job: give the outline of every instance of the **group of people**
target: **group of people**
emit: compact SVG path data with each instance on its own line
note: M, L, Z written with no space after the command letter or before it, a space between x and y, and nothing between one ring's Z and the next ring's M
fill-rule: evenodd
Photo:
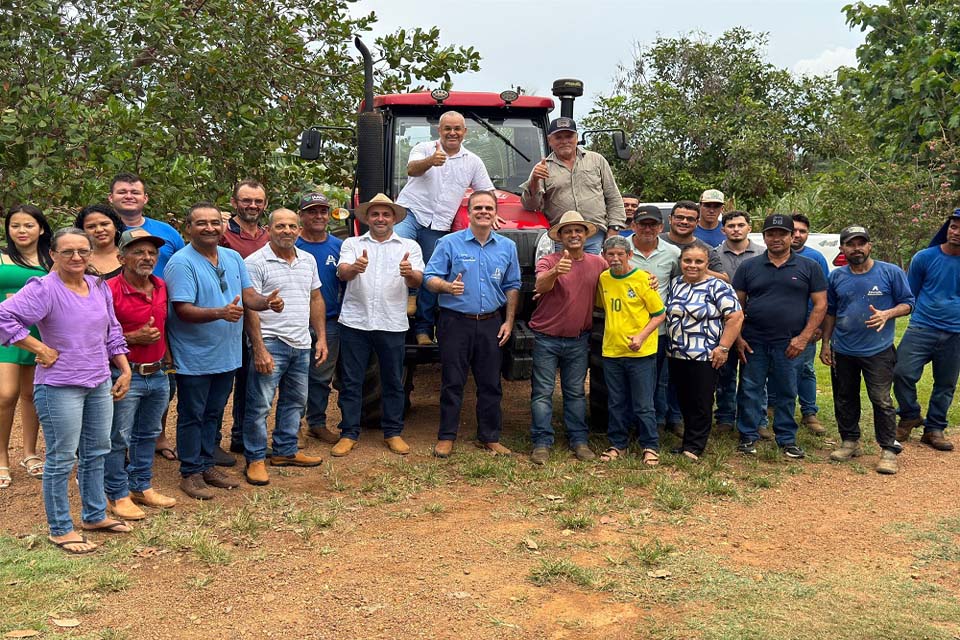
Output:
M384 447L405 456L403 363L411 315L417 344L438 344L441 364L440 421L433 455L448 458L459 434L465 382L471 371L476 384L476 445L497 456L512 453L502 444L501 357L515 324L522 280L516 244L498 231L497 197L481 160L464 147L465 118L450 110L439 119L440 139L413 147L408 166L409 181L395 202L380 193L354 210L366 233L342 241L329 233L330 203L321 192L303 194L296 209L269 209L265 187L253 179L235 186L229 213L206 201L191 206L179 230L142 214L149 199L143 178L126 172L113 178L106 204L83 208L72 227L54 231L36 206L16 206L5 215L6 248L0 256L0 414L0 489L10 485L8 446L14 411L21 404L25 471L41 479L51 542L72 554L96 549L85 531L125 532L151 508L171 508L177 501L151 487L153 456L178 459L183 494L202 501L241 483L226 471L242 453L247 483L269 484L269 466L318 466L322 460L297 448L302 423L338 457L349 455L359 441L364 378L372 353L379 362ZM661 211L619 191L605 158L577 146L576 122L558 117L547 130L551 153L534 166L522 192L524 206L544 211L555 251L536 263L531 417L532 462L544 465L554 445L553 397L559 369L566 440L576 459L596 459L587 439L585 389L595 306L606 312L601 356L610 414L603 462L625 456L634 438L646 466L659 464L661 429L682 435L680 454L699 461L715 423L718 430L738 429L740 453L755 455L759 438L774 438L786 457L802 458L793 411L799 396L803 423L819 433L813 360L822 333L821 360L831 367L835 411L843 442L830 456L841 461L861 454L859 378L866 381L882 452L877 471L895 474L898 454L913 429L923 424L922 442L940 450L953 449L943 434L960 364L960 209L949 219L945 242L917 254L908 273L872 258L869 230L854 225L841 232L841 249L849 264L830 273L821 254L805 246L810 223L803 214L768 216L762 223L765 248L750 241L751 219L746 211L723 211L725 196L715 188L673 206L666 233ZM916 398L916 382L932 359L935 387L925 421ZM80 530L74 527L67 498L68 477L76 463L82 505ZM326 424L332 378L340 370L340 425ZM450 232L454 212L468 188L468 227ZM912 313L910 327L895 352L892 319ZM177 395L176 446L165 435L166 410ZM229 451L221 448L224 409L234 395ZM38 424L44 430L45 460L37 454ZM276 398L275 424L269 441L267 417ZM900 407L900 425L889 393L892 385Z

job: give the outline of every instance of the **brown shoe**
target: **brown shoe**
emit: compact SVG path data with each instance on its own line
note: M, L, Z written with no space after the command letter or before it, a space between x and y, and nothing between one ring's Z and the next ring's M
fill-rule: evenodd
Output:
M257 461L248 462L245 472L246 481L250 484L258 486L263 486L269 484L269 476L267 472L266 465L264 460L255 460Z
M336 444L340 438L340 434L339 430L335 430L325 425L322 426L308 427L307 432L308 435L329 444Z
M886 450L882 450L879 460L876 466L876 472L881 474L890 475L897 473L898 469L897 455L892 451Z
M205 482L211 486L224 489L232 489L240 487L240 481L224 472L218 467L214 466L204 471L202 475Z
M912 430L917 427L923 424L923 417L917 417L915 418L905 419L901 418L897 427L896 436L897 441L903 444L909 441Z
M775 437L773 431L768 427L760 427L758 430L758 434L761 439L766 440L774 440Z
M420 346L430 346L434 344L433 339L427 334L417 334L416 337L417 344Z
M924 432L921 438L920 442L940 451L952 451L954 447L953 443L946 439L942 430L930 430Z
M283 456L275 455L270 458L270 462L272 466L281 466L313 467L321 465L324 459L319 456L310 456L298 451L295 455L289 456Z
M206 500L214 498L215 494L205 481L202 473L197 473L182 478L179 485L180 489L189 496L198 500Z
M146 517L146 513L141 509L131 500L130 496L126 496L115 501L108 499L108 508L113 515L120 519L133 521L137 520L141 520Z
M802 417L802 424L806 426L813 435L825 435L826 430L820 422L816 414L808 414Z
M450 440L438 440L438 441L433 448L433 455L438 458L448 458L452 453L454 441Z
M348 438L340 438L336 444L331 449L331 455L335 457L342 457L347 455L356 445L358 441Z
M512 455L512 451L502 445L498 442L483 443L478 441L476 444L477 447L488 451L493 455L503 455L505 456Z
M142 492L131 491L130 496L133 502L137 504L153 508L170 508L176 505L177 499L161 494L152 488L148 488Z
M409 445L399 436L392 436L394 437L385 438L384 442L390 450L392 452L399 455L407 455L410 451Z
M581 461L592 461L596 459L596 455L587 444L581 443L573 447L573 451L576 458Z

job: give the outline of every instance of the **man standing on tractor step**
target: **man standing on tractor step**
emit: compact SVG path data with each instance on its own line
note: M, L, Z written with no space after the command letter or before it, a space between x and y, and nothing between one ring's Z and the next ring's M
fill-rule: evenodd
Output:
M468 371L472 369L476 386L477 445L495 454L510 455L511 451L499 443L502 427L501 347L510 339L519 298L520 272L516 243L492 231L497 215L497 196L491 191L475 191L468 200L469 227L447 236L440 241L424 273L425 285L440 296L439 342L442 370L440 408L440 427L433 455L444 459L450 455L459 427L464 387Z
M586 419L585 381L589 360L589 346L595 293L600 274L609 267L603 258L583 252L586 240L598 231L595 224L584 221L578 212L570 211L562 216L560 222L549 230L551 239L562 242L564 250L541 258L537 263L535 291L542 297L529 322L530 329L534 332L533 367L531 382L531 439L533 443L532 460L535 464L545 464L554 443L553 414L553 397L557 368L560 372L564 424L569 447L580 461L589 461L596 457L589 447Z
M409 324L405 306L407 289L422 285L424 267L418 243L395 234L395 224L406 217L408 211L382 194L357 207L355 214L361 223L370 228L363 236L347 238L343 243L337 270L338 278L347 283L340 314L341 372L343 387L339 396L342 413L340 438L330 451L334 457L346 456L356 445L360 435L363 384L371 354L376 353L379 364L381 392L381 425L385 444L394 454L405 455L411 450L402 438L405 399L402 374L405 354L405 337Z
M580 213L585 220L596 225L601 232L589 237L584 251L600 255L604 238L619 234L625 228L626 218L623 200L608 162L602 155L578 147L577 127L573 118L561 117L550 122L547 140L552 152L535 165L528 180L523 186L521 200L525 209L542 211L552 226L558 223L564 212L572 210ZM558 242L556 250L563 250Z
M406 208L408 215L398 217L395 231L398 236L416 241L420 246L423 260L429 262L438 240L448 233L467 189L493 191L494 187L483 162L479 157L462 146L467 133L464 116L455 111L447 111L439 118L439 139L416 144L411 150L407 167L408 181L398 196L396 204ZM432 345L436 316L437 295L422 286L416 294L416 303L414 328L418 345ZM407 304L407 315L414 315L412 295Z
M908 281L916 300L916 306L899 346L894 374L894 392L899 406L900 420L897 432L897 441L905 443L916 426L924 425L921 442L941 451L953 451L954 445L943 435L947 424L947 413L952 403L960 371L960 209L956 209L948 218L945 242L925 249L914 255L908 270ZM921 415L921 408L918 402L916 386L927 363L932 361L933 386L925 421Z

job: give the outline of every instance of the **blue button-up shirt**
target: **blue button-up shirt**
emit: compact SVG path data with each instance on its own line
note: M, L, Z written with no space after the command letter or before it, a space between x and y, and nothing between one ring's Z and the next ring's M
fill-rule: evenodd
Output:
M452 281L461 273L465 291L459 296L439 294L439 307L467 314L482 314L494 312L506 304L506 291L519 290L521 283L516 244L511 240L492 231L485 245L480 243L469 228L446 235L439 240L424 272L424 282L435 276L446 281Z

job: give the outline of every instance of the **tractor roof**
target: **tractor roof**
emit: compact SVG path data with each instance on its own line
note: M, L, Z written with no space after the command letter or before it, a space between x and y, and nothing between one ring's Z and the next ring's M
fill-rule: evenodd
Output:
M448 98L443 101L442 106L451 108L466 107L480 108L485 107L502 108L506 107L506 103L500 98L499 94L484 92L466 92L452 91ZM380 108L387 106L437 106L437 101L427 92L380 95L374 97L374 108ZM510 103L510 108L524 108L541 109L550 111L556 106L552 98L522 95L516 100Z

